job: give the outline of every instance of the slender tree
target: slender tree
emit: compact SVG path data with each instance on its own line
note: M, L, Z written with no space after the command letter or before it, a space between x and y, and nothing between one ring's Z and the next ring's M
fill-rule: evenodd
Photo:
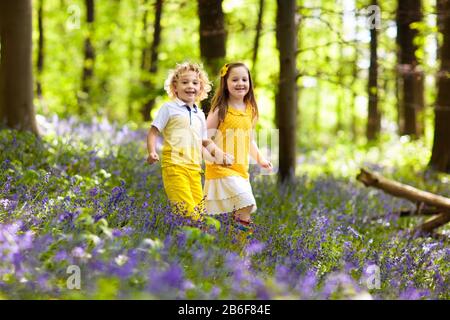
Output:
M33 84L32 61L32 4L31 0L22 0L20 1L0 1L0 27L1 49L0 72L0 123L14 129L38 133L35 116L35 111L33 103Z
M148 0L143 0L142 6L143 4L142 26L143 27L142 32L143 46L141 58L141 67L142 71L145 71L149 66L150 57L149 59L148 32L149 25L148 21L149 5Z
M450 1L446 1L445 3L441 3L440 10L438 13L442 20L443 30L443 42L440 51L441 66L438 75L438 94L435 109L435 123L434 140L432 149L432 153L429 166L439 171L450 173L450 99L450 79L448 75L450 74Z
M139 77L134 77L137 68L141 73L143 63L142 61L139 65L135 56L136 48L137 46L141 47L141 44L137 45L139 38L135 36L137 33L139 23L137 21L139 14L139 9L141 5L141 1L133 1L131 7L131 14L129 14L130 21L129 28L127 32L131 34L131 38L128 42L128 64L129 68L132 72L130 78L130 85L129 90L127 96L127 114L128 118L133 118L134 92L134 88L139 81L139 86L141 81ZM145 26L143 29L142 35L145 35ZM143 25L147 25L145 21L142 21ZM144 12L144 17L146 14L146 9Z
M352 66L352 79L350 88L351 87L352 88L351 101L350 106L351 104L351 131L354 142L358 137L357 119L356 104L356 99L358 94L356 89L355 88L356 80L357 82L359 72L358 63L359 56L357 47L355 47L354 50L354 54Z
M143 81L144 86L148 92L155 91L155 87L152 82L151 77L157 73L158 65L158 54L159 46L161 39L161 20L163 5L163 0L156 0L155 5L155 15L153 25L153 40L152 44L150 48L144 48L143 55L143 60L142 67L146 73L147 71L150 78ZM155 97L153 93L150 98L145 102L141 109L144 121L151 121L151 111L153 107L155 102ZM144 28L146 25L147 15L145 12L144 19Z
M355 86L359 78L360 69L358 66L359 59L360 57L360 53L357 40L357 36L360 29L357 23L355 23L354 38L355 44L353 48L354 52L351 71L352 76L350 86L352 88L351 101L350 106L351 104L351 129L353 140L356 142L359 136L358 124L358 120L356 104L358 93L358 91ZM353 17L356 22L360 14L355 9ZM354 2L357 3L357 1Z
M253 79L256 79L256 64L258 55L260 38L262 29L263 16L264 12L264 6L265 0L259 0L259 7L257 23L256 28L256 32L254 42L252 60L252 71Z
M38 0L38 32L39 36L38 40L37 63L37 76L36 87L37 95L41 100L42 96L42 86L41 77L43 69L44 63L44 39L45 41L44 35L43 14L43 10L44 0Z
M423 89L424 75L420 67L417 59L415 53L418 47L414 42L414 39L418 34L417 30L411 27L412 23L421 21L422 17L421 0L398 0L397 15L396 14L397 24L398 68L397 66L399 86L400 91L398 93L400 98L398 106L399 131L401 135L410 135L413 137L418 137L422 135L424 127L421 112L424 106L424 98Z
M91 87L93 79L94 66L95 60L95 52L94 47L92 43L93 25L95 16L95 4L94 0L85 0L86 10L86 19L88 30L88 34L84 41L84 61L82 75L82 86L81 90L82 92L82 96L79 100L79 114L83 115L86 109L86 104L89 100L89 96L91 91Z
M321 79L318 77L316 78L317 84L315 90L315 105L313 109L313 130L316 132L320 132L321 128L320 120L322 101L322 83Z
M344 76L345 68L344 55L343 53L344 49L344 45L341 43L339 43L339 66L337 74L338 85L337 88L337 93L338 95L336 103L336 123L335 132L338 133L344 128L343 120L343 116L345 101L345 89L343 89L344 85Z
M442 16L445 10L445 5L448 0L436 0L437 21L436 22L438 30L435 37L436 41L437 52L436 53L437 59L440 59L440 46L441 46L439 42L439 34L443 34L444 26L444 17Z
M296 142L297 104L297 85L296 81L298 76L296 65L297 41L296 4L296 0L277 0L276 32L277 46L280 53L279 62L280 69L276 109L276 116L279 127L280 136L279 149L279 181L283 183L291 180L295 177L296 155Z
M376 139L380 132L380 126L381 119L378 107L378 66L377 49L378 45L377 34L377 30L376 26L371 26L370 31L370 64L369 69L368 92L368 114L367 129L366 133L368 141ZM378 6L378 0L372 0L371 3L372 6Z

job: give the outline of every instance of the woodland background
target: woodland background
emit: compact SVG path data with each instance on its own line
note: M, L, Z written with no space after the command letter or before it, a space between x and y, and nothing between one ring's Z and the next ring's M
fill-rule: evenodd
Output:
M448 241L450 174L450 1L446 0L241 0L19 0L0 3L0 299L124 299L449 299L450 280L450 252ZM206 217L207 233L188 225L184 218L172 213L162 188L160 166L146 166L145 134L160 105L168 99L162 87L169 70L184 59L202 63L216 87L220 68L225 62L244 61L253 75L260 116L256 131L279 130L278 151L270 154L277 172L267 176L251 165L251 181L258 207L253 240L243 241L228 216ZM362 166L389 178L444 197L432 202L391 196L382 191L364 187L355 177ZM208 113L207 100L201 106Z
M157 1L67 1L35 0L2 3L2 61L1 119L7 126L35 130L34 113L46 115L56 114L62 117L77 115L82 118L103 117L140 124L150 120L165 99L163 84L168 71L176 63L187 59L204 63L216 85L218 70L226 61L245 61L252 71L262 115L260 125L280 128L281 138L281 175L288 176L295 166L294 150L313 133L320 143L331 143L336 136L343 136L355 142L372 140L384 133L421 138L433 151L430 164L441 171L449 171L449 130L445 124L449 121L447 80L449 19L447 1L321 1Z

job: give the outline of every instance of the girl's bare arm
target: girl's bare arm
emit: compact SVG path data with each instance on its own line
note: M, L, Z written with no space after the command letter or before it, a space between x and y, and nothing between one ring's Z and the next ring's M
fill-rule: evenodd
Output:
M258 165L265 169L267 169L271 170L272 168L272 164L270 161L266 159L262 156L260 151L254 138L254 129L251 134L250 151L249 149L250 155L254 160L255 160ZM253 123L253 128L255 128L256 124L256 118Z

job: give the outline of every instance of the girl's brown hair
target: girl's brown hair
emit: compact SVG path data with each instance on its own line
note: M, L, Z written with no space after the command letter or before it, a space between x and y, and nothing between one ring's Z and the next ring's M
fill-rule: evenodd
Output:
M254 94L253 86L253 82L249 70L245 64L240 62L239 62L225 64L221 69L220 74L221 75L219 88L216 91L211 104L211 110L213 113L217 107L218 111L219 123L224 121L228 108L229 92L227 86L227 80L229 76L230 72L233 68L242 67L246 69L248 73L249 85L249 89L248 93L244 97L244 102L246 105L250 104L252 109L252 120L257 119L258 115L258 108Z

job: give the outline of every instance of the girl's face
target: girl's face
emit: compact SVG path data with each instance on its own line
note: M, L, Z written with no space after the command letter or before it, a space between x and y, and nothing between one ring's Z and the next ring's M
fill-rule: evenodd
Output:
M196 100L200 93L201 87L201 83L199 77L197 73L193 71L187 71L180 74L178 78L174 84L174 89L175 93L179 99L185 102L190 105L194 104Z
M248 72L246 68L242 66L231 68L227 81L227 86L230 96L236 99L244 99L245 95L249 92L250 85Z

